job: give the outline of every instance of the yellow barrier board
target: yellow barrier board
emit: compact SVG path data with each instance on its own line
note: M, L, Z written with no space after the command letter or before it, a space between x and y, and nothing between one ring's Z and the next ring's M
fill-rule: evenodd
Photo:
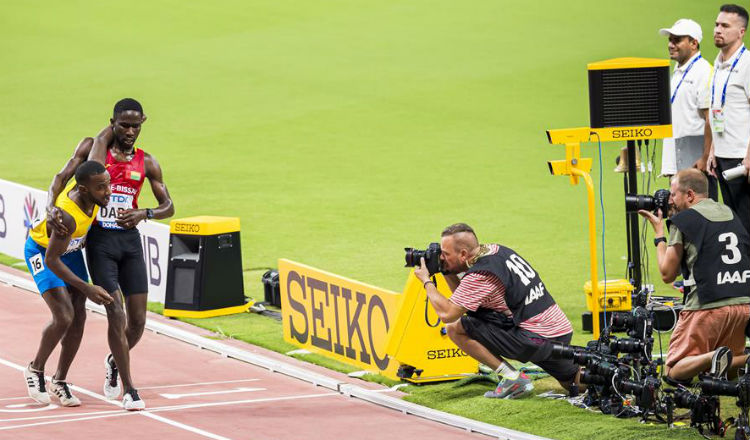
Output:
M390 333L387 349L388 355L397 360L402 367L401 378L418 383L456 379L478 372L479 363L456 346L447 335L444 329L445 325L439 318L427 298L423 285L411 271L399 303L395 323ZM451 292L442 275L438 274L435 279L438 290L444 297L450 297Z
M285 259L279 259L279 275L284 339L290 343L366 370L379 371L388 378L397 379L398 364L386 355L387 334L394 321L400 294L323 271Z

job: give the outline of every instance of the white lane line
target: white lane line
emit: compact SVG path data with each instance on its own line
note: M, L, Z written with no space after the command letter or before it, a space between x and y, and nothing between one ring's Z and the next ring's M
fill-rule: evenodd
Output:
M203 396L209 395L228 394L233 393L246 392L265 391L267 388L246 388L242 387L229 390L211 391L205 392L201 392L181 394L172 394L168 393L164 394L159 394L163 397L169 399L178 399L186 397Z
M0 401L13 400L20 400L27 399L31 401L33 401L34 400L27 396L22 396L24 397L16 397L4 398L0 398Z
M0 423L5 422L14 422L23 421L40 420L60 418L73 417L103 416L110 415L118 415L124 412L121 410L108 410L106 411L101 411L79 412L75 413L65 412L47 415L43 415L24 417L20 417L4 419L0 419ZM125 414L131 414L135 415L135 413L125 412Z
M245 400L222 402L216 402L200 404L189 404L159 407L137 412L115 411L105 411L97 413L81 413L73 414L76 418L67 418L63 420L52 420L13 426L0 427L0 431L7 430L77 421L99 419L114 417L144 415L152 416L156 420L171 424L176 423L182 428L182 424L152 413L159 412L179 411L178 410L219 406L234 405L291 400L295 400L335 396L341 396L337 393L328 392L330 393L270 398L251 399ZM61 414L63 415L40 416L34 417L0 420L0 422L5 422L38 420L42 420L55 418L70 417L71 414Z
M199 408L212 407L217 406L236 405L254 403L273 402L291 400L296 400L323 397L340 396L340 394L333 392L329 392L325 393L287 396L285 397L274 397L253 399L249 399L234 401L216 402L212 402L196 404L186 404L160 407L148 410L151 412L176 411L175 410Z
M259 381L260 379L255 378L253 379L245 379L222 381L204 382L169 385L163 385L147 387L141 387L137 390L155 389L164 388L175 388L180 387L199 386L204 385L225 384L229 383L250 382Z
M167 419L141 410L138 414L170 425L214 440L231 440L231 439L188 425ZM74 385L71 388L81 393L116 406L121 407L121 404L117 401L112 401L105 398L104 396ZM0 364L2 364L20 371L24 371L25 367L0 358ZM1 429L7 429L12 427L0 428Z

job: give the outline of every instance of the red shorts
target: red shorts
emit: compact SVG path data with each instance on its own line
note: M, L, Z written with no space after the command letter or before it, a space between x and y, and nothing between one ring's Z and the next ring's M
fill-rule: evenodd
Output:
M750 304L741 304L704 310L682 311L675 329L670 339L666 365L671 368L680 360L688 356L698 355L710 352L721 346L728 346L735 357L743 355L745 344L745 328L750 318Z

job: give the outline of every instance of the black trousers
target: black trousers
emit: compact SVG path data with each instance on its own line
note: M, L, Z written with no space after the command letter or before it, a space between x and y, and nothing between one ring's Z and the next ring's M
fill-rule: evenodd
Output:
M716 157L716 174L717 174L724 204L728 206L735 212L747 231L750 231L750 184L747 177L742 177L727 181L722 176L722 172L735 167L741 164L743 159L739 158L722 158Z

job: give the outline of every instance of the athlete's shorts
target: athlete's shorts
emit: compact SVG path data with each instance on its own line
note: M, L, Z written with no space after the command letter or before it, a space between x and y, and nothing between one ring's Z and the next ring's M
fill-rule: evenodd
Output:
M25 260L28 268L34 279L40 293L43 294L50 289L69 286L46 266L45 261L46 249L35 242L29 237L25 244ZM88 276L81 249L62 255L61 260L75 275L85 282L88 282Z
M474 313L463 316L460 322L467 334L486 348L497 357L506 358L526 362L532 362L556 379L561 382L572 381L580 368L571 359L559 359L552 356L552 343L569 344L572 338L572 333L553 338L546 338L516 326L511 327L498 325L498 323L479 318Z
M123 230L109 230L93 224L87 235L86 255L89 271L94 284L101 286L109 293L113 293L119 289L125 296L148 292L148 286L147 275L139 231L135 228Z

